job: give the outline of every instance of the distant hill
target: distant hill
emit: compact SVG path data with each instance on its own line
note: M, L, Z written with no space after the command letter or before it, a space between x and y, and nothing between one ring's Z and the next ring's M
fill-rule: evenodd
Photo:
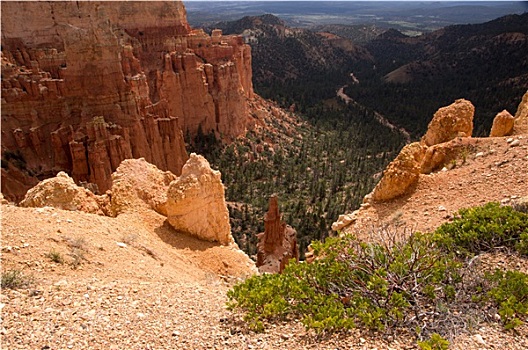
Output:
M284 21L273 15L268 14L260 16L248 16L236 21L215 23L210 29L217 28L222 29L224 34L241 34L252 47L253 69L253 80L256 91L266 98L273 98L285 106L295 103L299 109L308 104L313 104L324 98L330 98L335 96L336 87L345 83L353 65L358 62L367 62L371 59L368 52L348 39L329 33L319 33L304 29L288 27Z
M407 37L393 30L384 33L364 46L373 57L373 62L364 62L356 66L354 73L362 84L349 86L346 92L349 96L366 106L372 107L393 121L418 135L424 132L430 117L434 111L458 98L467 98L476 105L476 134L485 134L489 132L494 114L503 109L514 110L528 87L528 13L521 15L510 15L482 24L450 26L418 37Z
M319 32L328 32L350 40L355 44L363 44L375 39L379 35L388 29L372 24L346 25L344 24L327 24L325 25L318 25L310 29L314 31Z
M288 25L293 27L312 28L321 25L375 25L382 28L392 27L407 33L413 32L419 34L455 24L480 23L509 14L515 13L520 14L528 10L528 5L522 1L368 1L197 1L185 1L190 25L197 27L206 26L221 21L232 21L247 16L257 16L267 13L271 13L286 21Z
M295 104L298 110L304 112L306 108L333 97L340 86L349 85L345 91L352 99L369 108L379 112L394 123L407 129L416 137L423 134L431 115L441 106L446 105L458 98L467 98L476 105L475 135L483 135L489 132L494 115L503 109L513 110L528 87L528 13L520 15L509 15L483 24L459 25L451 26L416 37L410 37L395 29L384 30L372 27L319 26L320 32L288 27L284 21L273 15L249 16L236 21L219 23L214 26L223 29L226 34L241 33L252 47L253 65L253 80L256 91L266 98L272 98L285 107ZM353 73L360 83L355 85L349 74Z

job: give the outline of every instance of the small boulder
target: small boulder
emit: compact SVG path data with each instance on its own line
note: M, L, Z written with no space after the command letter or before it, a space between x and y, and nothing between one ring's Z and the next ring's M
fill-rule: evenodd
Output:
M514 127L513 134L516 135L524 134L528 134L528 90L524 95L518 107L517 111L515 115Z
M128 159L123 161L112 175L112 185L110 199L110 211L113 216L129 211L136 211L142 208L154 210L159 213L166 216L167 212L165 207L167 200L167 192L170 183L178 177L168 171L163 171L159 169L154 165L147 162L143 157L139 159Z
M402 195L406 193L412 185L417 183L421 170L421 165L425 152L426 148L418 142L414 142L404 147L393 161L386 168L380 181L374 189L372 195L372 200L379 202L384 202Z
M469 152L467 146L462 139L457 139L453 140L427 148L421 166L421 174L428 174L434 171L438 171L445 167L448 169L452 168L459 158L463 164L465 163L464 154ZM474 156L477 157L478 154Z
M339 216L337 221L333 223L331 227L333 231L339 231L355 222L357 219L358 211L354 211L353 213L340 215Z
M98 203L96 195L84 188L76 185L73 179L64 172L60 171L55 177L44 180L40 182L34 187L27 192L25 198L18 204L23 207L44 207L48 206L71 211L81 211L95 214L104 215Z
M491 128L490 137L500 137L507 136L512 134L514 125L515 119L507 110L503 110L503 111L497 114L493 121L492 130Z
M229 220L229 215L225 200L225 192L220 172L212 169L206 159L202 156L192 153L183 168L181 176L169 184L166 208L168 221L175 229L192 235L204 240L218 242L225 245L233 243Z
M457 137L471 137L473 128L473 118L475 109L470 101L463 99L458 99L452 104L448 106L440 108L434 115L428 126L428 129L422 140L425 145L430 146L449 141Z

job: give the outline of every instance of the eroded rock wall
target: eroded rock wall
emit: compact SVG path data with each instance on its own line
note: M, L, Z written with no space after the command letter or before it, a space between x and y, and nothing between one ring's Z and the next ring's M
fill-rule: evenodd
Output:
M159 168L179 175L187 157L183 137L184 131L194 135L200 129L205 133L214 132L228 140L244 133L248 120L248 100L252 98L250 47L237 36L224 36L218 31L211 35L189 28L183 3L179 1L165 2L5 2L2 6L2 182L13 184L9 189L2 186L2 192L12 200L20 200L32 184L18 176L6 157L20 159L19 168L29 178L43 179L65 170L77 181L95 182L101 194L111 187L111 174L124 159L142 157Z

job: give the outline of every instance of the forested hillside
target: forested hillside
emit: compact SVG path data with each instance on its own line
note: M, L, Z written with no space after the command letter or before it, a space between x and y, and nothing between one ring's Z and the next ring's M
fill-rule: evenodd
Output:
M294 104L297 111L306 112L309 107L318 104L323 100L334 97L338 86L346 84L353 66L359 62L371 62L370 56L366 50L345 39L346 43L338 42L333 38L318 34L309 30L287 27L281 19L272 15L245 17L238 21L217 23L214 27L222 29L225 34L242 34L247 42L252 46L252 55L253 79L255 91L263 97L276 101L282 106L287 108Z
M354 72L362 84L350 85L345 92L358 102L375 109L389 119L410 131L417 137L424 132L430 117L439 107L446 105L458 98L467 98L476 106L474 135L488 135L492 121L496 113L504 109L514 111L528 86L528 13L521 15L511 15L483 24L451 26L416 38L405 37L392 31L381 35L365 45L374 58L373 62L364 62L356 67Z
M393 123L406 129L416 138L421 136L435 111L459 98L467 98L476 105L475 134L488 134L494 114L506 108L514 112L524 91L528 88L527 37L527 15L505 17L486 24L448 27L421 37L410 38L395 30L388 30L360 47L345 38L288 27L272 14L216 24L226 33L240 33L252 47L254 89L262 96L276 101L281 107L296 111L304 120L291 137L284 137L280 119L266 135L251 134L224 149L207 135L199 135L194 145L222 172L227 191L227 199L232 202L231 211L233 232L241 247L250 254L255 254L256 234L262 231L268 196L277 193L285 221L297 229L302 253L312 239L324 238L338 215L356 209L364 195L371 191L380 173L405 142L401 135L380 125L374 117L374 111L379 112ZM348 84L346 93L359 103L347 106L336 97L336 89ZM349 73L354 73L357 81Z
M250 132L244 140L239 140L223 149L214 145L214 140L206 137L196 140L197 150L206 154L210 162L221 171L227 200L231 202L230 213L233 234L241 249L252 255L256 253L256 234L264 230L263 216L267 209L268 197L273 194L278 194L279 202L285 221L297 230L299 245L303 256L305 249L313 239L325 239L330 233L330 227L340 214L358 208L364 196L375 186L381 172L403 144L402 137L377 123L369 110L343 106L333 109L314 108L307 115L309 122L297 127L294 134L288 132L278 120L271 131L262 136Z

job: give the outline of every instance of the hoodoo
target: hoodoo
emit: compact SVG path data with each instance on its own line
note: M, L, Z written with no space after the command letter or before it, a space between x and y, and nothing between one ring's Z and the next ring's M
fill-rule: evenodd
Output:
M270 197L269 202L269 208L264 218L265 232L258 234L257 257L257 266L260 272L277 273L282 272L291 258L299 259L299 254L296 237L297 231L283 221L278 206L278 199L275 195Z
M249 119L249 101L253 96L250 47L239 36L224 36L216 30L211 37L201 30L192 30L187 22L185 9L181 1L165 2L7 2L2 4L2 160L2 191L7 198L18 201L36 182L62 171L69 173L76 182L84 181L96 184L101 194L111 187L111 175L124 159L141 157L160 168L179 174L188 157L183 138L184 133L195 134L200 129L205 133L213 132L229 140L244 133Z

